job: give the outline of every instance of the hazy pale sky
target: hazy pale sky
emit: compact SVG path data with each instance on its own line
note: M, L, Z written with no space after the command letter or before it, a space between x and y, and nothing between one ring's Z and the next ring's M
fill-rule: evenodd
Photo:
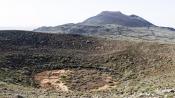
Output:
M103 11L120 11L127 15L134 14L135 14L144 18L156 25L164 26L175 27L175 0L0 0L0 26L1 28L14 27L19 29L22 28L29 29L41 26L54 26L63 24L68 23L75 23L80 22Z

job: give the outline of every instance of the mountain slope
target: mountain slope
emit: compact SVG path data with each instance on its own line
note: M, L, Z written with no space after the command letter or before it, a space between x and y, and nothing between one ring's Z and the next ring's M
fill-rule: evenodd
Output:
M86 20L80 24L93 25L100 25L113 24L125 26L134 27L145 27L154 26L153 24L138 16L134 15L128 16L120 12L102 11L104 12L102 12L99 14Z
M26 97L31 96L35 96L42 95L41 98L47 96L55 98L51 95L59 96L65 98L74 96L77 97L87 97L94 98L98 97L115 98L127 98L130 96L135 96L132 98L137 98L136 95L141 96L146 96L145 98L151 97L162 96L161 94L157 93L157 90L168 89L174 89L175 87L174 83L175 57L175 45L171 44L164 44L149 42L137 42L131 41L111 40L72 34L58 34L40 33L24 31L0 31L0 96L10 97L14 97L14 95L19 94ZM167 95L173 91L164 94L163 96Z
M92 45L99 45L99 41L91 37L85 37L81 35L73 34L65 35L67 34L56 34L40 33L28 31L10 30L3 30L5 31L0 31L0 49L11 48L15 48L16 46L20 47L24 47L27 46L32 48L33 47L47 47L56 48L75 49L82 48L86 50L90 48L93 48L96 47Z
M112 39L135 40L145 40L150 41L167 42L171 42L169 43L175 42L175 30L171 28L163 27L128 27L116 25L96 25L91 25L73 24L65 24L67 25L63 25L54 27L43 27L33 30L36 32L56 33L71 34L77 34L84 35L95 36L99 37Z

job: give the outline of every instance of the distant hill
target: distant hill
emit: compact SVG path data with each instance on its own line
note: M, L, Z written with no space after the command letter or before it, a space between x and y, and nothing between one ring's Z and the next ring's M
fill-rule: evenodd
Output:
M131 15L129 16L124 14L120 12L102 11L104 12L102 12L99 14L93 17L89 18L80 24L93 25L100 25L111 24L115 24L124 26L135 27L143 27L154 26L153 24L144 19L140 17L135 15Z
M171 42L175 42L175 30L174 28L166 27L160 27L155 25L140 17L136 15L126 15L120 12L116 12L104 11L99 14L84 21L80 23L75 24L73 23L66 24L52 27L47 27L43 26L36 29L32 31L37 32L54 33L73 34L77 34L95 36L109 38L115 39L119 39L146 40L152 41Z
M88 33L90 32L97 33L97 31L101 31L100 32L102 31L97 29L100 29L97 27L102 26L99 28L104 28L105 30L106 25L114 25L118 26L133 27L154 27L155 25L140 17L135 15L131 15L129 16L124 14L120 12L104 11L99 14L88 19L82 22L75 24L71 23L63 25L53 27L49 26L49 27L44 26L33 30L33 31L40 32L61 33L76 33L80 34L81 32L84 33ZM94 29L95 27L95 31ZM84 32L85 31L87 32Z

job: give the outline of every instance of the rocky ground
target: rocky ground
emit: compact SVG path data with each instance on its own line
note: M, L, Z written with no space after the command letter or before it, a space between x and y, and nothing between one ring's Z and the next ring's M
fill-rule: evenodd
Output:
M45 97L60 98L68 97L69 98L118 98L173 98L175 94L174 76L175 62L175 45L171 44L154 42L123 40L113 40L70 34L71 35L61 34L36 33L24 31L4 31L0 33L0 97L4 98L9 97L34 98L36 97L41 98Z

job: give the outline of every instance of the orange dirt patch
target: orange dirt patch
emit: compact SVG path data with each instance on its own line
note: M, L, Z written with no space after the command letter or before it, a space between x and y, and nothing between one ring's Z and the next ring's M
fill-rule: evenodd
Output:
M97 71L98 70L93 70L79 69L81 70L75 69L71 69L73 70L58 70L46 71L39 73L34 76L34 80L38 82L39 86L44 89L52 90L65 91L63 92L72 91L102 91L110 89L116 86L113 86L115 83L112 78L111 76L105 75L105 73ZM112 86L109 84L113 84Z
M65 85L64 84L60 79L60 76L67 73L68 72L70 71L68 70L54 70L50 71L46 71L39 73L34 76L34 80L38 82L41 88L50 89L54 89L64 91L69 91L68 87Z

